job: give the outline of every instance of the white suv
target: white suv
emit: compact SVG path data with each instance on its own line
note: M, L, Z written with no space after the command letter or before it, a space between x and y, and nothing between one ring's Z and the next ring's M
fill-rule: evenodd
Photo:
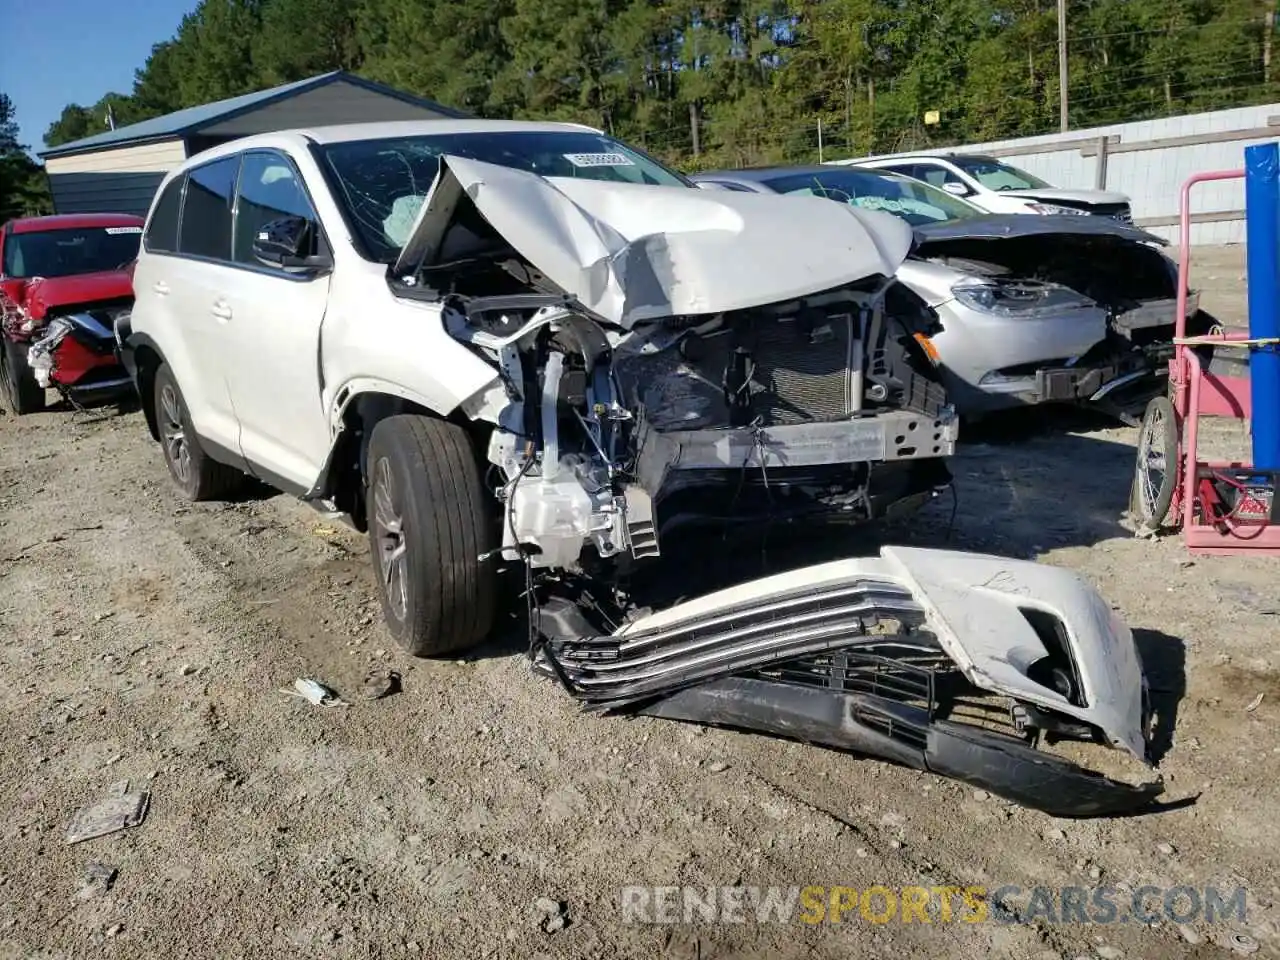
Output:
M415 655L439 654L477 643L492 626L501 560L523 561L526 571L570 571L605 578L623 561L658 556L662 537L685 522L748 523L826 512L861 521L925 500L950 480L944 461L956 439L953 413L922 345L931 318L891 278L911 245L910 228L895 218L810 198L706 193L640 152L581 125L488 121L436 121L339 127L253 136L200 153L166 177L150 211L134 276L136 306L116 335L174 480L191 499L217 498L247 473L350 519L369 533L386 619L394 637Z
M1132 224L1130 198L1124 194L1092 189L1069 189L1056 187L1020 169L995 158L975 155L947 154L943 155L893 156L839 163L886 170L921 180L967 200L986 212L996 214L1031 214L1054 215L1092 214L1107 216Z

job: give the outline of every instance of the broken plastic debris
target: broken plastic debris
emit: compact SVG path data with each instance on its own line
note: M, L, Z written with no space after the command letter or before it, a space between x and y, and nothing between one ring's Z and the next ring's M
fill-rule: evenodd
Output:
M145 819L149 805L150 793L146 790L129 792L129 781L120 781L112 786L106 799L81 809L76 815L67 829L66 842L72 844L117 832L126 828L137 826Z
M1264 697L1264 693L1259 693L1245 708L1245 712L1249 712L1251 713L1256 711L1263 701Z
M396 671L382 668L373 668L366 675L364 679L363 692L366 699L375 700L384 698L400 690L400 676Z
M90 862L86 867L76 894L78 900L89 900L103 895L109 891L113 885L118 872L116 867L96 862Z
M342 700L335 691L311 678L300 678L294 681L293 690L280 691L304 699L313 705L329 707L350 706L347 702Z

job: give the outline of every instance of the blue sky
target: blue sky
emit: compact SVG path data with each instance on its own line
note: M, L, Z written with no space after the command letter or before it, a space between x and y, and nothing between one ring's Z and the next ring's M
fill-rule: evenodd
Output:
M0 90L8 94L14 103L22 142L35 151L42 149L44 132L68 103L92 104L109 91L128 93L132 88L134 71L143 65L154 44L173 37L183 16L194 8L198 0L0 0L3 52L0 56Z

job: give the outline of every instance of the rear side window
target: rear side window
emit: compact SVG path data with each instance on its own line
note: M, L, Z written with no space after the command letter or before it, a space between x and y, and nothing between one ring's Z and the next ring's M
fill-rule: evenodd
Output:
M186 177L177 177L165 187L148 223L144 239L145 249L154 252L176 252L178 248L178 228L182 189Z
M221 159L193 169L189 172L180 227L179 252L183 254L222 260L231 260L232 216L232 202L239 165L239 156Z

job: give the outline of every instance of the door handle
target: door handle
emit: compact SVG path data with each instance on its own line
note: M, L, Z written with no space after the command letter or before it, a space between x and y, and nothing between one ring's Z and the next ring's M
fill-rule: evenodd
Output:
M165 296L169 294L170 290L169 286L164 281L156 281L153 285L153 291L161 296Z
M230 306L225 301L219 300L214 302L211 308L212 315L219 320L224 321L229 321L232 317L232 311Z

